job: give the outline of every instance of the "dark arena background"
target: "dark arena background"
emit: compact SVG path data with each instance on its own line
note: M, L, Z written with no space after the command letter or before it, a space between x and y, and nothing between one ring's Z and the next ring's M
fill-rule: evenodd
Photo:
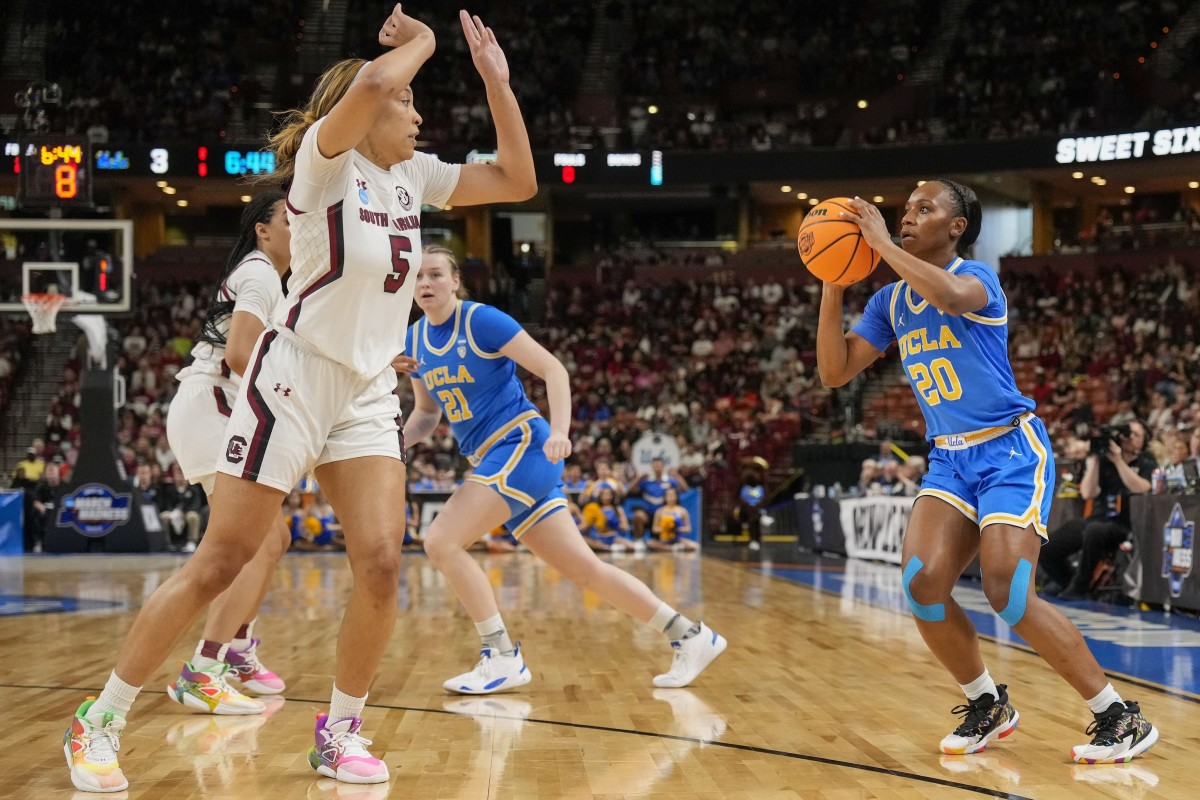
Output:
M1200 492L1200 0L1044 3L1015 0L871 0L851 4L486 0L473 5L504 49L532 143L539 191L526 203L421 209L420 240L454 252L472 299L507 311L568 369L574 410L564 483L582 538L681 612L722 632L730 647L690 688L656 689L650 679L672 661L661 635L576 586L498 531L473 546L534 677L515 693L448 695L441 683L478 657L470 618L422 548L423 534L470 469L446 423L408 450L407 525L397 620L363 717L390 781L362 786L320 777L306 762L314 716L327 707L339 624L352 582L338 522L311 476L298 483L281 510L292 535L255 623L263 658L288 684L258 715L210 716L173 704L162 694L202 631L197 621L143 691L118 751L132 798L829 798L1194 798L1200 714L1200 575L1192 569ZM0 19L0 452L0 699L14 716L0 738L10 758L6 797L79 798L63 765L62 733L82 698L99 693L140 606L202 546L210 511L177 466L165 421L247 204L272 184L277 159L265 147L282 111L304 104L323 69L345 56L379 57L377 33L391 6L364 0L56 4L9 0ZM1048 429L1056 463L1048 544L1101 518L1124 527L1094 558L1074 553L1031 576L1039 593L1074 624L1122 698L1137 701L1162 734L1155 748L1125 764L1075 764L1070 754L1093 719L1085 702L993 611L974 561L953 594L979 632L985 664L1022 714L1018 733L969 756L939 750L964 696L917 632L900 563L905 530L931 456L924 418L895 349L842 387L826 387L816 369L821 284L800 262L795 237L808 209L829 198L863 197L897 235L911 193L933 178L952 178L978 193L984 224L969 256L995 268L1007 299L1008 353L1017 385ZM422 150L454 164L496 161L490 109L453 7L404 5L435 31L438 48L413 81ZM1089 453L1142 424L1149 491L1119 490L1111 515L1081 489ZM691 531L667 535L644 512L656 459L676 483ZM610 473L631 528L606 539L589 507L593 481ZM896 273L885 263L844 293L846 330ZM545 383L524 374L529 398L546 414ZM404 379L397 390L406 416L415 400Z

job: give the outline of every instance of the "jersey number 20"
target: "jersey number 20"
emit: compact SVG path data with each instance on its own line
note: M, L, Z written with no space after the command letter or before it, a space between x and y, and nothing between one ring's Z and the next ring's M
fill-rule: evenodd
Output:
M962 394L962 388L951 362L945 358L936 358L927 366L918 362L909 366L908 371L914 382L916 389L930 406L939 404L943 399L950 401L959 399Z
M384 290L388 293L396 293L403 285L410 270L410 263L404 255L412 252L412 244L407 236L399 235L388 235L391 247L392 271L384 280Z

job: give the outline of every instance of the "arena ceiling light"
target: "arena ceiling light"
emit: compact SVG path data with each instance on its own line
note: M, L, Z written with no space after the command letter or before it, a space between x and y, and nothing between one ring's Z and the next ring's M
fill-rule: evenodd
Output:
M163 180L160 180L155 183L155 187L162 189L168 185L167 181Z
M177 190L176 188L169 186L165 186L161 188L163 192L168 195L172 195L176 194Z
M789 193L792 191L792 187L789 185L782 185L781 188L781 192L784 193Z
M1131 185L1124 186L1124 192L1127 194L1132 194L1136 191L1135 187Z
M883 203L885 198L881 195L875 195L872 199L872 203Z
M249 203L252 199L252 195L242 195L239 200L244 203Z
M188 206L188 201L185 199L180 199L176 201L177 205L182 208Z
M657 105L652 104L648 106L647 111L651 116L658 113L659 109Z
M868 108L868 101L864 99L857 100L857 108L861 110Z
M808 194L805 192L798 192L797 195L797 199L801 200L805 200L808 199Z
M1195 189L1200 188L1200 182L1196 181L1190 181L1188 184L1188 188Z
M1077 180L1084 178L1084 173L1079 171L1072 172L1072 178Z
M814 206L818 205L819 201L817 198L809 198L808 202L810 206Z

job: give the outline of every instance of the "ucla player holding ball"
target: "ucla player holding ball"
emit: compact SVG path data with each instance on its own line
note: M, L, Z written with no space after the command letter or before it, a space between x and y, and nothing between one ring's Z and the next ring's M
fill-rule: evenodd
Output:
M443 682L448 692L484 694L514 689L532 680L519 646L511 642L486 574L465 548L502 524L535 554L579 587L593 591L615 607L664 633L675 651L671 670L654 678L653 685L671 689L688 685L726 648L726 640L701 622L692 622L659 599L643 583L613 565L600 561L579 534L562 489L562 460L571 454L568 426L572 415L569 376L562 364L506 314L493 307L460 299L460 272L452 253L442 248L426 248L417 280L415 301L426 315L409 329L406 352L418 362L412 380L416 406L406 421L406 443L414 443L430 435L444 414L461 449L475 467L430 526L424 542L426 554L447 579L474 622L482 640L481 658L473 670ZM518 364L546 382L551 421L540 416L516 374Z
M818 370L826 386L842 386L898 343L902 363L924 415L931 447L929 466L907 527L902 555L903 587L923 640L967 694L967 703L953 709L964 721L940 743L943 753L974 753L1015 730L1019 719L1004 685L997 685L984 667L974 627L950 591L977 553L980 560L984 592L995 611L1056 670L1087 702L1096 719L1087 731L1092 741L1072 748L1072 757L1079 763L1125 762L1148 749L1158 740L1158 731L1143 716L1137 703L1124 701L1107 680L1077 629L1055 608L1035 595L1033 580L1040 547L1044 541L1055 476L1051 446L1043 423L1032 413L1034 403L1019 393L1007 354L1007 304L994 269L964 257L981 230L982 211L974 191L953 181L941 179L923 183L910 196L901 222L899 247L893 242L878 208L855 197L841 216L860 225L864 239L902 278L872 295L859 322L850 332L842 332L842 286L824 282L818 329Z

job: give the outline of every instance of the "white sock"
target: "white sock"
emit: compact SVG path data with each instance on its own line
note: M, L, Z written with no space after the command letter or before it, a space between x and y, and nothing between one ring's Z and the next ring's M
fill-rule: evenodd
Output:
M970 683L960 685L968 700L975 700L985 694L990 694L994 700L999 700L999 693L996 685L986 668L980 676Z
M341 692L335 685L333 689L328 724L351 718L361 718L368 696L356 697Z
M1110 682L1096 696L1086 701L1094 714L1100 714L1107 710L1114 703L1123 703L1122 699Z
M134 687L121 680L114 671L110 675L105 687L90 709L94 711L100 711L111 712L123 718L127 715L131 707L142 687Z
M648 622L649 625L665 634L670 641L677 641L683 639L693 626L693 622L664 602L659 607Z
M483 621L475 623L476 630L481 637L483 645L496 651L505 656L512 656L515 652L515 648L505 628L501 615L497 614Z

